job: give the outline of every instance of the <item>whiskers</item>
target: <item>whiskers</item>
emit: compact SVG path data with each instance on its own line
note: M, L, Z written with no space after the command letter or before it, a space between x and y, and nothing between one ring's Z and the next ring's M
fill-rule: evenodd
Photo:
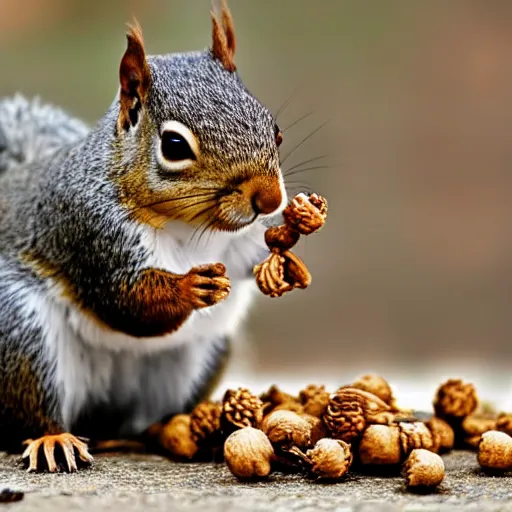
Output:
M328 119L310 132L295 145L280 161L286 190L289 194L289 189L300 189L300 191L311 192L311 186L307 183L299 181L292 181L289 178L295 175L311 171L333 168L323 162L329 155L322 155L304 160L285 169L284 166L285 162L300 148L332 120ZM280 131L283 133L296 126L304 120L310 118L314 112L312 111L301 116ZM287 107L297 93L296 88L287 99L275 115L276 119Z
M168 220L182 220L186 222L192 222L206 213L216 207L219 196L219 190L216 188L209 188L203 192L199 192L192 194L185 194L140 205L131 209L130 212L136 214L144 209L144 218L158 229L162 228Z

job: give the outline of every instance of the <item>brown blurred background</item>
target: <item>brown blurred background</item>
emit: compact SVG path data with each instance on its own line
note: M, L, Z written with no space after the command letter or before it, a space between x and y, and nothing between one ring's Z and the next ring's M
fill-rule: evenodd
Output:
M385 0L230 0L238 36L237 62L241 75L253 93L276 112L289 100L277 121L284 129L306 114L313 113L284 132L283 156L326 120L330 122L299 147L284 163L284 170L318 156L329 156L294 169L330 166L289 176L289 192L310 189L327 196L331 208L326 230L304 241L298 250L313 274L313 286L278 300L260 297L224 385L240 383L264 387L273 381L292 388L313 381L340 384L368 370L388 375L406 404L427 404L438 381L451 375L474 380L484 397L512 410L512 2L506 0ZM118 63L124 49L125 23L135 14L143 25L148 53L162 53L200 49L210 44L209 0L0 0L0 96L20 91L56 103L93 124L107 108L116 92Z

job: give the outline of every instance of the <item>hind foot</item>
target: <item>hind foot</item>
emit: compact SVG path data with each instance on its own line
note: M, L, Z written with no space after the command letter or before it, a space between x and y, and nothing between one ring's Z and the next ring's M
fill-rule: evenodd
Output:
M75 449L78 454L79 459L88 465L93 461L93 457L89 454L87 445L83 440L68 433L64 433L56 435L47 435L34 440L30 439L23 442L27 446L21 458L28 461L28 472L40 472L47 468L49 472L56 472L63 469L69 472L74 472L78 470L75 454ZM58 454L63 456L65 462L65 466L58 463L55 456L55 450L57 446ZM42 446L42 454L39 453Z

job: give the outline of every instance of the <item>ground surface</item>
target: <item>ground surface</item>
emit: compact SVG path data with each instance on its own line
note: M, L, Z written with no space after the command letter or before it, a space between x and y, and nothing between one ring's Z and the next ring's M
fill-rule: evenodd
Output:
M446 480L436 494L418 496L404 491L401 477L351 476L343 483L328 485L307 481L298 475L275 474L266 482L243 484L235 480L223 464L178 464L157 456L116 454L96 456L94 467L75 474L28 474L18 466L16 457L0 454L0 490L6 487L26 493L21 502L0 506L0 510L19 512L28 511L54 512L95 511L131 512L136 510L161 511L286 511L311 511L334 510L341 512L406 511L411 512L464 510L479 511L512 511L512 474L500 477L488 477L478 469L475 453L457 452L444 457L447 470Z

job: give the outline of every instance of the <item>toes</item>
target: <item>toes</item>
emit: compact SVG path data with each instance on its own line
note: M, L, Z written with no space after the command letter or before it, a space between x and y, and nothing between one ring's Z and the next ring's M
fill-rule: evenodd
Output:
M92 462L93 458L88 452L87 444L70 434L48 435L35 440L28 440L23 444L28 444L22 456L23 459L29 458L27 472L37 472L45 467L39 463L39 450L42 445L48 471L53 473L60 470L55 457L55 447L58 443L64 457L66 467L69 472L74 472L78 470L77 462L74 449L76 449L81 460L88 463Z
M226 267L221 263L217 263L215 264L211 264L201 265L193 268L191 272L198 274L205 277L211 277L209 278L223 276L226 272Z
M74 445L77 449L79 456L81 460L88 463L92 463L94 459L93 459L92 455L88 452L87 447L86 445L78 446L80 445Z
M53 473L57 471L57 465L55 459L54 453L55 449L55 444L54 440L50 438L51 439L45 439L43 446L44 453L47 463L48 467L48 471Z
M65 458L67 467L69 472L76 472L78 468L77 467L75 458L74 453L73 446L70 440L66 438L59 441Z
M229 290L211 290L197 289L194 296L192 298L192 304L195 309L200 309L212 306L226 299L229 295Z
M41 444L41 440L31 441L31 443L25 452L26 454L28 449L29 465L26 471L30 472L36 472L38 469L38 456L39 448Z

